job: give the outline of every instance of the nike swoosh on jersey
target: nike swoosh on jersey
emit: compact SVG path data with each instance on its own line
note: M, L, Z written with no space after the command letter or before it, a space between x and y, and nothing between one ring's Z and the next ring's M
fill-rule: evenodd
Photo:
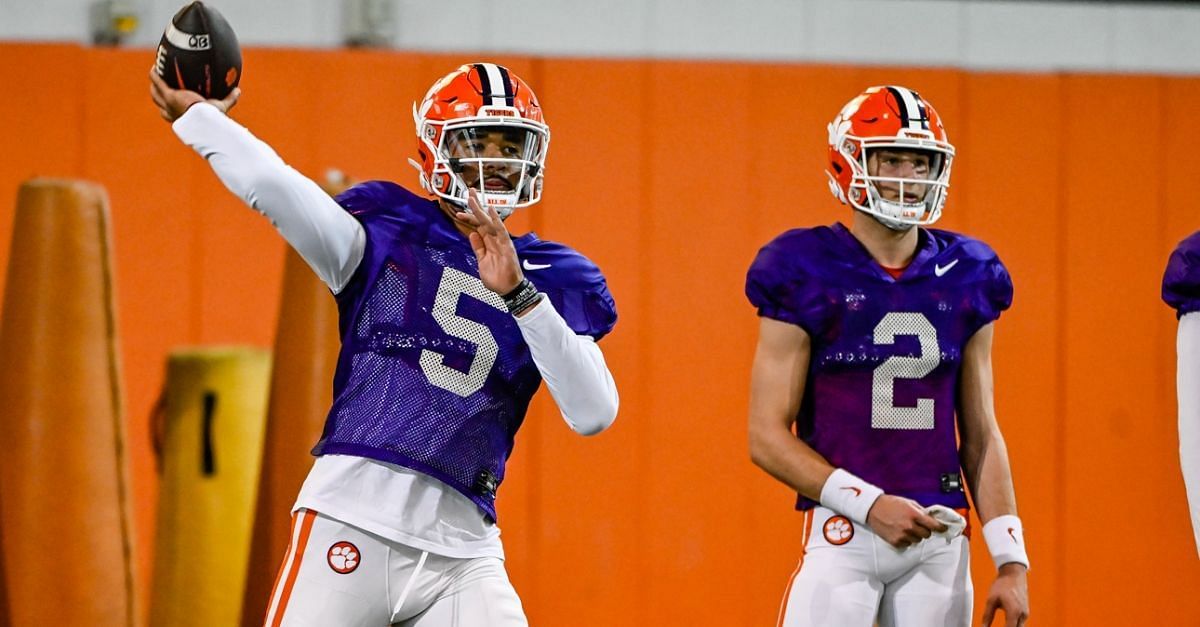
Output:
M533 264L527 259L522 261L522 266L524 270L537 270L549 268L551 267L551 264Z
M951 262L945 266L935 264L934 272L936 276L940 277L943 275L956 265L959 261L959 259L956 259Z

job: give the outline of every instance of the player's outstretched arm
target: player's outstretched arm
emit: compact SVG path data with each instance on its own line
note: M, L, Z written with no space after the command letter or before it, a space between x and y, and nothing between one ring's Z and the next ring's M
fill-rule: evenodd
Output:
M270 147L225 115L240 97L240 88L236 89L224 100L206 100L195 92L171 88L151 69L151 97L161 116L170 123L179 138L205 158L224 185L251 207L264 214L321 278L336 294L349 280L362 257L365 246L365 234L359 222L340 208L318 185L283 162Z
M504 297L530 350L533 359L565 421L572 430L583 435L592 435L607 429L614 422L619 406L619 398L615 383L599 347L592 338L574 333L546 297L537 294L536 289L525 281L511 238L501 218L493 207L485 207L477 191L471 189L467 209L456 216L474 228L468 235L478 262L480 278L487 288Z
M1018 627L1025 624L1029 615L1029 606L1026 571L1028 567L1019 520L1016 516L1015 494L1006 447L995 416L991 356L993 325L988 324L977 332L968 342L965 350L960 395L962 405L959 409L962 462L980 519L984 522L984 534L998 569L997 577L989 591L983 614L984 625L991 625L997 610L1004 610L1007 627Z

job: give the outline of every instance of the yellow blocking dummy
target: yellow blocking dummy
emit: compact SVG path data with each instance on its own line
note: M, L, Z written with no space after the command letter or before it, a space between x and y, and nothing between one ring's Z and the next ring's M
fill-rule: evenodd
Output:
M271 358L266 349L233 347L180 350L173 353L168 361L161 441L162 471L151 602L151 625L165 627L206 627L238 624L250 550L252 519L261 460Z
M102 187L81 181L38 179L23 183L18 194L0 330L0 436L4 440L0 461L0 532L2 536L3 576L8 623L17 627L55 625L137 625L132 571L129 487L117 351L111 242L107 196Z

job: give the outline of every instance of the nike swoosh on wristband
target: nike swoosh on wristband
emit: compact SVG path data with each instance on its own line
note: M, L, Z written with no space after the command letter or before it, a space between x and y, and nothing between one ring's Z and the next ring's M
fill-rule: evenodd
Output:
M862 492L860 488L855 487L851 486L844 486L840 489L845 490L852 490L855 494L856 497L861 495Z
M537 270L549 268L551 267L551 264L533 264L527 259L522 261L522 268L525 270Z
M939 277L943 275L956 265L959 261L959 259L955 259L944 267L935 263L934 274Z

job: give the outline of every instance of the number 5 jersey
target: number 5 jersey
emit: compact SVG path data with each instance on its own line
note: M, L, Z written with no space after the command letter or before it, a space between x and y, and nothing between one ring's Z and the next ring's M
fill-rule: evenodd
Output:
M924 506L939 504L954 508L967 507L960 472L955 419L963 353L969 339L1011 305L1012 283L1007 271L991 248L978 240L942 230L920 229L916 255L898 278L893 278L843 225L790 230L762 247L747 273L746 294L761 316L800 326L811 336L810 363L796 426L797 435L835 467L841 467L895 495L912 498ZM800 496L797 509L809 509L817 503Z
M392 183L370 182L351 188L336 200L361 223L367 235L363 260L345 288L337 294L342 344L334 380L334 400L314 455L354 455L402 466L436 478L470 499L489 519L496 520L495 499L516 434L541 377L519 328L499 296L487 289L479 278L476 258L466 237L459 233L435 202L421 198ZM610 331L616 320L615 307L599 269L577 251L530 234L512 240L527 277L548 298L573 332L598 339Z

